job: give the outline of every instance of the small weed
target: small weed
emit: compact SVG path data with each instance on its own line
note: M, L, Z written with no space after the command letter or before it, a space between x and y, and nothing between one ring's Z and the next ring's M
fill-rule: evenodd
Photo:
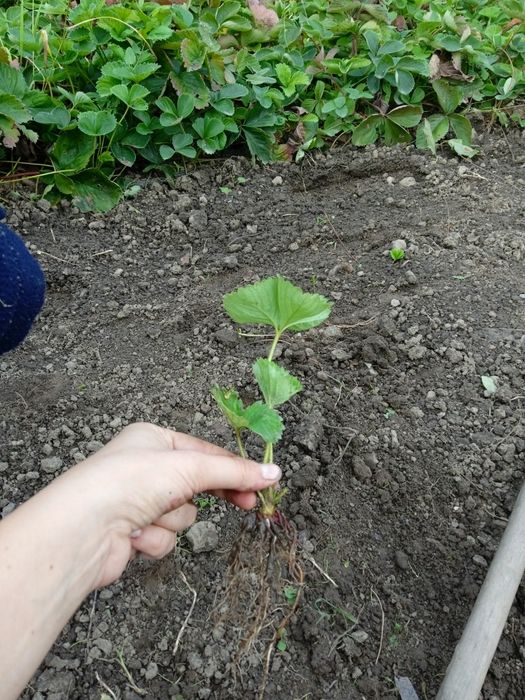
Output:
M283 595L289 605L294 605L297 599L298 593L297 587L289 586L285 586L283 590Z
M226 195L231 193L232 191L232 189L230 187L226 186L222 186L219 188L221 193L226 194Z
M276 644L277 649L281 652L283 652L287 650L286 634L286 629L282 628L280 628L277 632L277 638L278 640Z
M246 177L242 176L238 176L237 179L238 184L246 184L247 180Z
M213 496L199 496L195 498L195 503L198 508L202 510L213 507L217 502L217 498Z
M388 643L391 648L395 648L399 644L401 632L403 631L403 626L399 623L394 623L392 631L388 638Z
M317 613L319 614L320 620L326 620L332 625L338 617L343 623L353 625L357 624L358 620L352 613L341 607L337 606L329 601L325 598L319 598L314 602L313 606Z
M393 408L389 407L384 411L384 416L387 420L391 419L397 415L396 411Z
M395 262L398 261L402 261L405 257L405 250L401 248L391 248L390 251L390 255L391 259Z

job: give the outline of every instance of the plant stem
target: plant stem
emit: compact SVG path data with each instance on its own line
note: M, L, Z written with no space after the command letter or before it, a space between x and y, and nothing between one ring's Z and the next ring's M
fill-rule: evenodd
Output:
M235 431L235 437L238 449L240 456L246 460L247 456L246 450L243 443L241 435L241 431L237 428Z
M275 510L275 491L273 485L257 492L257 494L261 502L261 510L269 512ZM266 443L264 452L263 463L272 463L273 459L273 443Z
M268 356L268 360L272 361L275 351L275 350L280 339L280 333L276 332L270 348Z

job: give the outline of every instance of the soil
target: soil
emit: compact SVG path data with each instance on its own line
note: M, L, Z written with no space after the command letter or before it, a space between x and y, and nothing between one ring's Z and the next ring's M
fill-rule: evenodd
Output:
M329 325L282 341L280 361L302 379L305 389L285 410L286 434L276 453L290 491L283 508L299 529L306 583L303 600L285 638L285 649L273 655L266 697L299 700L388 700L397 696L395 677L408 676L421 699L434 697L510 514L525 471L525 279L525 138L512 134L479 137L483 155L474 162L425 155L410 148L345 149L317 155L300 164L256 167L241 158L212 163L169 183L140 179L141 192L106 215L83 214L66 203L55 210L30 198L28 189L6 195L10 224L26 238L46 269L48 288L45 309L24 346L0 359L0 510L4 516L64 469L91 454L124 425L135 420L154 421L234 448L231 438L209 396L211 384L235 385L246 396L253 395L249 367L266 343L255 337L238 337L220 305L223 293L276 272L335 301ZM220 535L215 550L197 555L184 535L175 553L159 563L135 561L117 583L91 596L72 619L22 697L35 700L100 700L102 696L130 699L254 698L259 683L261 658L252 654L235 680L229 670L232 650L211 619L230 550L243 514L219 502L201 501L199 517L214 524ZM483 699L519 700L525 697L525 587L521 585L484 688ZM405 259L394 263L387 252L396 238L405 242ZM198 598L176 654L171 653L193 599L192 587Z

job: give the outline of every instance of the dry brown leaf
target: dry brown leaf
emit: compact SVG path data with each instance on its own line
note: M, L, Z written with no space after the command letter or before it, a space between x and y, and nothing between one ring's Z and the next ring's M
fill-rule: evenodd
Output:
M406 30L408 25L407 24L405 17L404 17L400 15L395 18L395 19L393 23L396 28L398 31L402 31Z
M429 77L431 81L441 78L448 78L458 80L462 80L466 82L470 82L475 78L464 73L461 68L461 55L458 53L454 54L450 59L443 57L440 52L436 52L431 57L429 61Z
M276 26L279 22L279 17L275 11L266 7L263 3L258 0L246 0L253 17L257 24L272 27Z

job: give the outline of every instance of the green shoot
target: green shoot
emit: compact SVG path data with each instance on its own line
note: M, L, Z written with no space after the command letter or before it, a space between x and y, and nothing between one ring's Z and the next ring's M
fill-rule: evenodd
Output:
M398 261L402 261L405 257L405 252L406 251L401 248L391 248L390 251L390 255L391 259L395 262Z
M283 333L304 331L319 325L330 315L331 303L321 295L307 293L281 277L275 276L241 288L224 296L224 307L229 316L239 324L271 326L274 331L267 357L257 359L252 366L253 375L264 400L245 406L235 389L225 389L217 386L212 389L212 394L219 408L228 421L234 433L239 453L243 458L248 456L243 440L243 431L249 431L259 436L264 442L263 462L272 463L274 446L281 438L284 427L281 416L276 409L302 390L302 383L289 372L274 361L275 350ZM259 492L261 518L271 519L286 491L270 487Z

